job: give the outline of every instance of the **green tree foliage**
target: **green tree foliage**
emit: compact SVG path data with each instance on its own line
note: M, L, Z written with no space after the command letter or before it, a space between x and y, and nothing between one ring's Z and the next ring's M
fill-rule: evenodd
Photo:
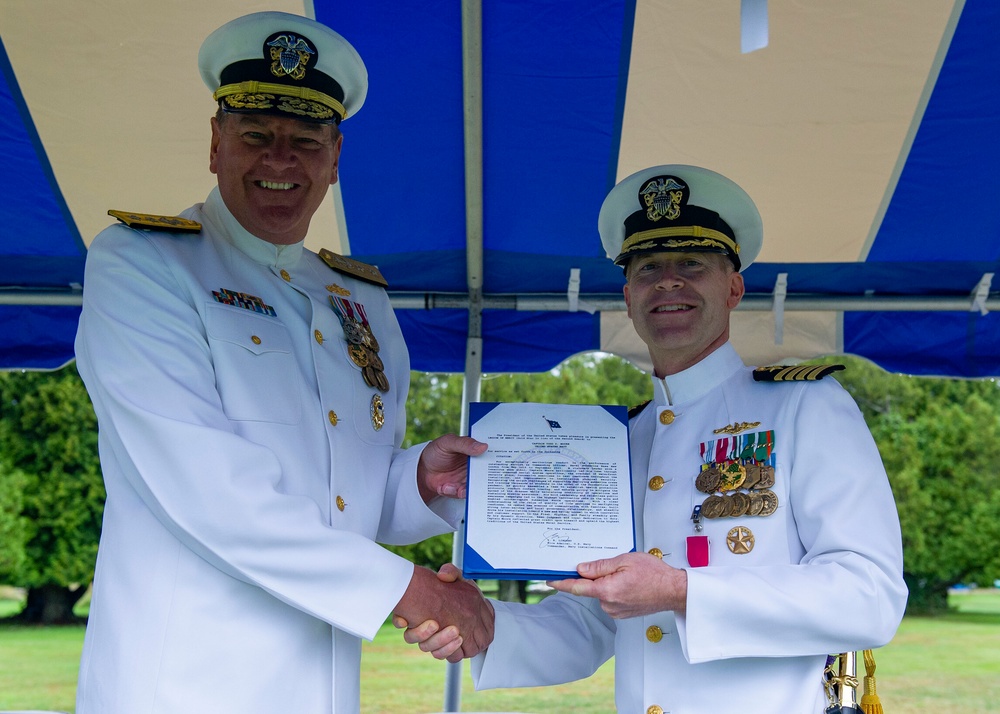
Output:
M862 359L839 358L827 361L847 362L848 370L835 375L856 399L879 447L897 503L903 533L905 576L911 592L909 612L933 612L946 607L947 587L959 582L989 584L1000 577L1000 480L996 476L1000 458L1000 388L996 382L917 378L887 373ZM74 602L92 580L105 493L98 463L96 417L74 366L52 373L0 373L0 582L29 589L28 606L21 616L31 621L68 620ZM617 357L585 353L546 373L489 375L483 379L482 401L637 405L650 397L649 377ZM414 373L409 397L407 445L460 429L462 375ZM413 561L435 569L451 559L451 536L441 536L416 545L393 549Z
M5 582L10 575L19 571L24 566L27 534L27 523L22 516L23 502L24 474L18 471L6 471L0 468L0 582Z
M1000 483L996 477L1000 462L1000 388L994 380L964 380L920 378L889 374L862 359L848 359L848 371L837 373L838 379L855 396L878 445L896 500L903 534L905 578L910 589L909 614L937 613L947 609L947 587L959 583L990 584L1000 576Z
M96 416L74 365L55 372L13 372L0 374L0 483L0 511L7 510L7 517L0 516L0 528L13 533L13 550L0 558L0 581L29 589L27 605L20 618L30 622L63 622L73 620L72 607L93 579L105 493L99 465Z

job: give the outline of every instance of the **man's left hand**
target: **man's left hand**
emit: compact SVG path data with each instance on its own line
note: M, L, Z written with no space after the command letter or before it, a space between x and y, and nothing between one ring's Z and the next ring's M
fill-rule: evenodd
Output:
M687 586L687 572L683 570L674 568L653 555L633 552L611 558L581 563L577 569L582 578L552 581L547 584L554 589L576 595L598 599L603 610L613 618L619 619L643 616L669 610L682 615L686 608Z
M468 466L468 457L480 455L486 451L488 445L469 437L461 437L454 434L446 434L430 442L421 453L417 467L417 476L420 493L426 504L438 496L457 498L465 498Z

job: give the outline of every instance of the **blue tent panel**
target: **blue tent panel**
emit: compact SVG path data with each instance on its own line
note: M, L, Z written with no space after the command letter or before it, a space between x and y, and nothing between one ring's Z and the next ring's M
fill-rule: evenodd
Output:
M56 369L66 364L74 358L73 343L81 308L73 306L0 305L0 334L5 336L4 346L0 353L0 369Z
M1000 315L993 313L983 316L976 312L907 313L904 321L895 313L844 313L844 352L862 355L888 370L918 375L958 375L966 377L988 377L1000 374Z

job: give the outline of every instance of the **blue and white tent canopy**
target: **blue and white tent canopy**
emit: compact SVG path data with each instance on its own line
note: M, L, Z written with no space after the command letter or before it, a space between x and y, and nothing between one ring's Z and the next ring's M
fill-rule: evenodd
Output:
M500 0L460 2L176 0L164 4L117 0L4 0L0 8L0 140L6 164L0 183L0 367L55 367L71 359L86 243L108 222L107 209L173 214L204 198L214 181L207 168L211 99L197 75L196 50L209 31L241 13L270 8L314 16L352 40L368 65L371 84L366 107L346 124L341 180L313 225L307 242L377 263L389 281L417 370L464 371L470 352L485 372L545 370L578 351L605 350L647 363L623 312L621 272L602 256L596 226L600 201L617 179L659 162L700 164L730 176L756 198L766 235L760 259L745 272L749 295L734 321L734 340L748 362L763 364L837 353L862 354L894 372L974 377L1000 374L1000 317L996 315L1000 238L1000 7L992 0L845 0L770 4L767 46L742 53L740 4L681 0Z

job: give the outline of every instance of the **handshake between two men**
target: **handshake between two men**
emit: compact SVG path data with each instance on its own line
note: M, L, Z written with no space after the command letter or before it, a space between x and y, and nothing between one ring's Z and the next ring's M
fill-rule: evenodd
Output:
M397 628L405 629L404 640L437 658L455 662L482 653L494 639L494 609L475 584L462 578L460 570L452 564L445 564L436 574L429 569L416 566L410 584L394 611L393 622ZM558 591L597 599L605 612L614 619L637 617L667 610L682 613L686 610L687 575L685 570L671 567L655 556L642 552L629 552L610 558L581 563L577 568L579 578L552 581L547 584ZM418 484L426 503L437 496L464 498L466 494L467 459L486 452L487 445L469 437L445 435L429 443L422 454L418 466Z

